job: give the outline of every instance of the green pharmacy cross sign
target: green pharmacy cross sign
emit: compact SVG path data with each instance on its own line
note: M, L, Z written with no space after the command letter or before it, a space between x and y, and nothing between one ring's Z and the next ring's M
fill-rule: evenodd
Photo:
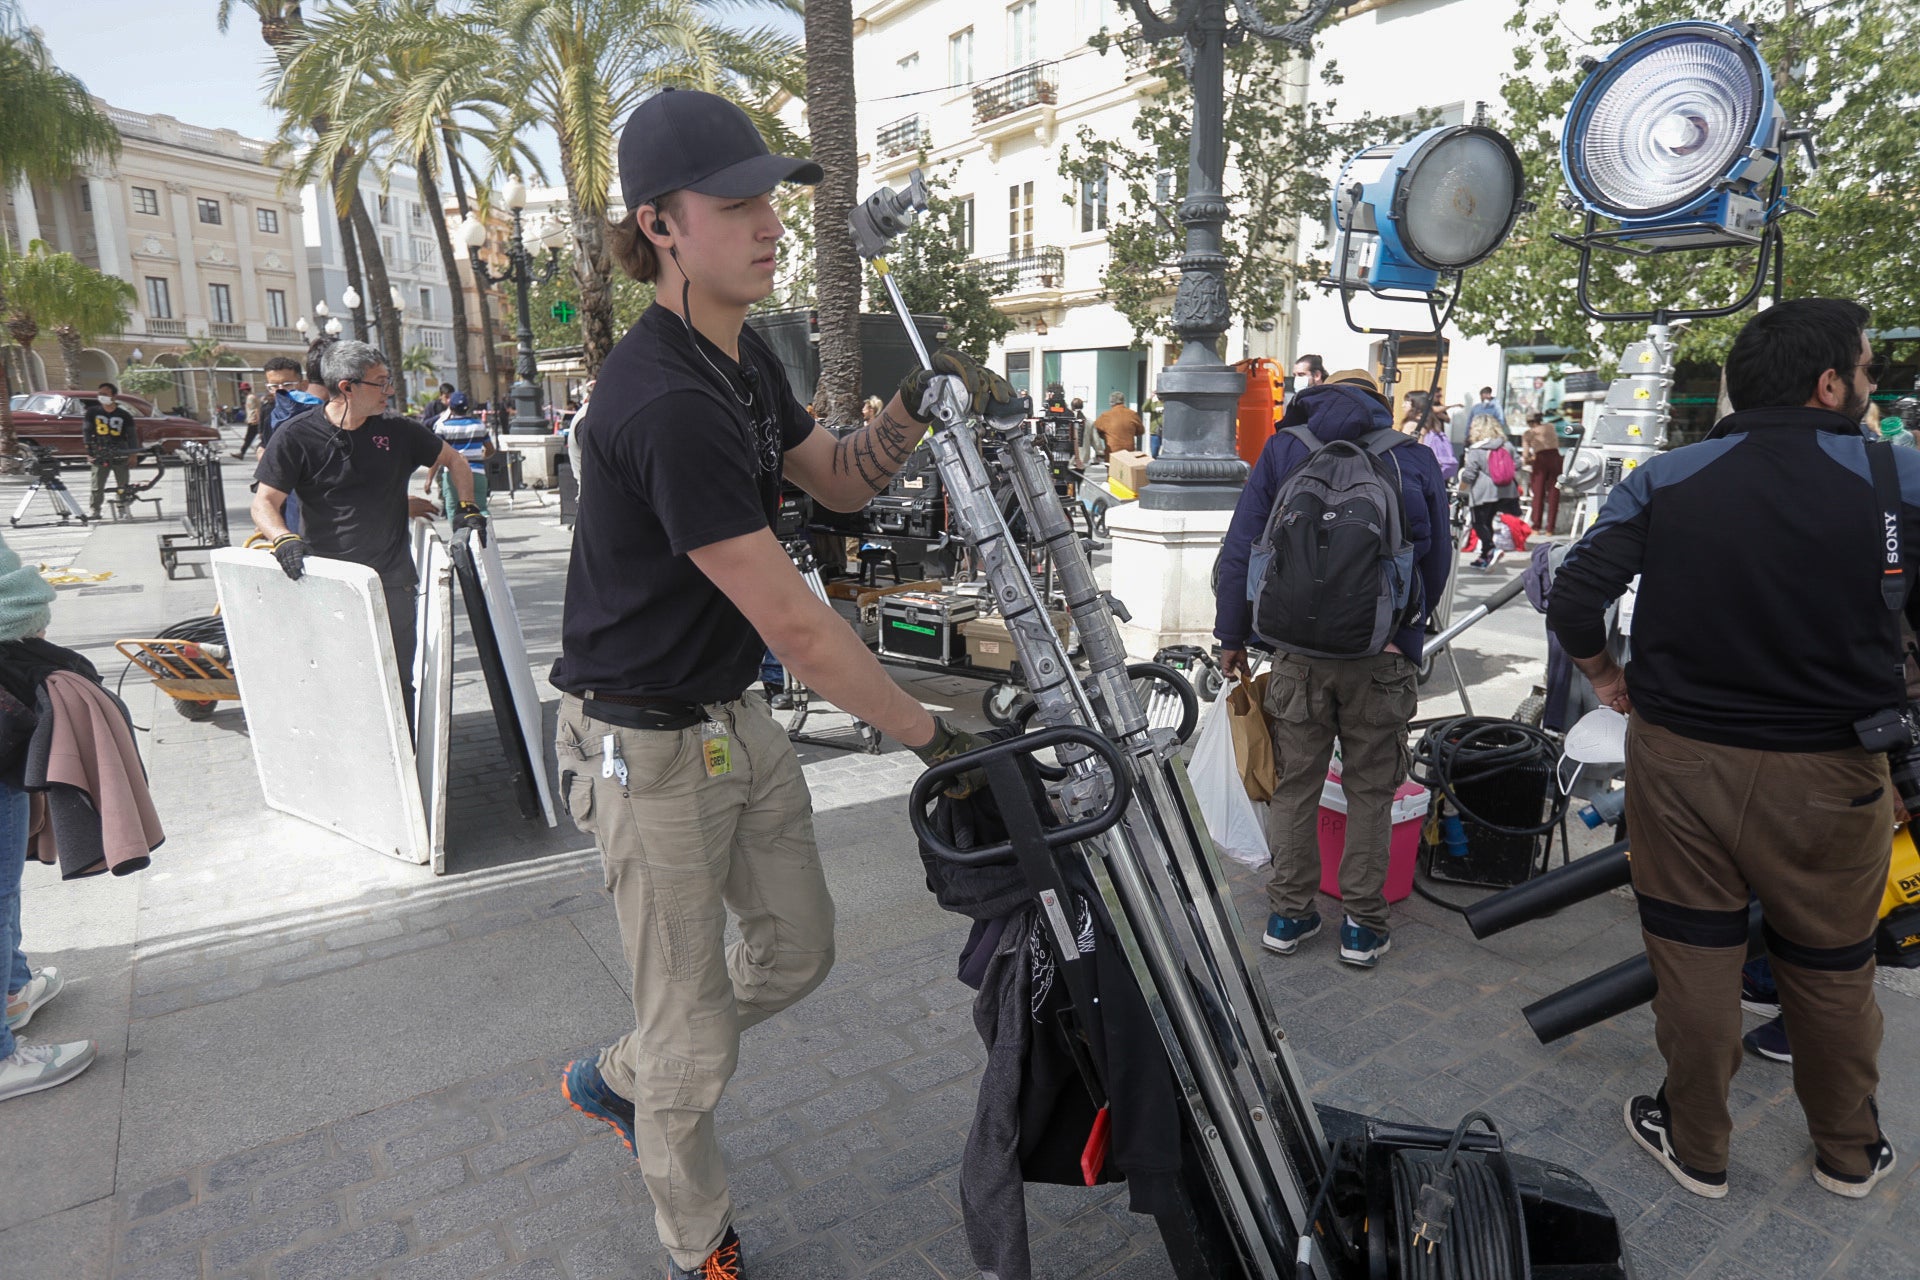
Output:
M563 324L570 324L575 320L578 314L578 308L571 302L563 300L554 303L550 309L550 314L553 319Z

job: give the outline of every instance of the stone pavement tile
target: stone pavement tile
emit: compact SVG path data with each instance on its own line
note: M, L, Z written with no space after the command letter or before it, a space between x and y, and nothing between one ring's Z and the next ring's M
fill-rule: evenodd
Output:
M567 1274L574 1280L658 1280L664 1273L664 1253L653 1230L650 1214L637 1214L624 1217L566 1246L560 1256ZM762 1268L755 1266L756 1277Z
M1713 1251L1719 1234L1714 1223L1684 1204L1668 1200L1652 1208L1632 1224L1629 1241L1639 1253L1652 1257L1678 1274L1685 1275Z
M523 1210L532 1207L533 1197L524 1178L508 1175L472 1184L422 1202L410 1212L421 1241L429 1243L502 1221Z
M799 1107L800 1116L816 1130L827 1130L887 1105L894 1096L884 1079L867 1076L811 1099Z
M565 1116L556 1116L540 1124L519 1130L468 1151L467 1161L476 1176L483 1178L533 1159L550 1157L577 1146L580 1141L579 1133Z
M863 1175L885 1195L900 1193L921 1185L939 1173L960 1163L964 1148L965 1134L951 1131L942 1131L919 1140L904 1148L873 1160L863 1167Z
M135 1225L126 1232L120 1250L120 1262L129 1265L143 1262L163 1254L200 1246L211 1236L243 1226L251 1216L250 1198L243 1193L227 1195L206 1203L182 1207Z
M262 1183L253 1192L256 1211L269 1214L326 1194L372 1180L376 1176L371 1154L360 1152L322 1161Z
M1053 1232L1034 1243L1035 1274L1044 1276L1073 1277L1097 1275L1108 1269L1130 1250L1133 1242L1118 1225L1105 1215L1094 1213L1078 1218L1061 1230Z
M507 1232L517 1251L523 1255L537 1252L555 1241L578 1234L620 1216L630 1209L622 1179L615 1177L591 1185L545 1206L507 1221Z
M293 1246L312 1242L341 1225L343 1218L337 1205L321 1201L274 1214L265 1221L232 1235L213 1240L205 1247L206 1264L209 1274L218 1276L252 1267Z
M1770 1210L1736 1247L1735 1254L1764 1274L1784 1276L1819 1276L1841 1254L1844 1240L1778 1210Z
M488 1231L446 1244L431 1252L395 1262L383 1275L383 1280L469 1280L505 1261L508 1255L495 1232Z
M755 1260L753 1273L756 1280L840 1280L853 1273L832 1242L822 1239L812 1239L764 1260ZM647 1272L647 1280L653 1280L653 1273ZM643 1273L635 1272L636 1280Z
M567 1153L529 1166L525 1171L525 1177L535 1197L543 1201L568 1193L610 1174L624 1173L635 1165L633 1157L610 1131L600 1126L602 1135Z
M1887 1280L1917 1270L1914 1241L1885 1234L1877 1234L1873 1236L1855 1239L1829 1273L1845 1280Z
M483 1117L467 1114L453 1116L441 1123L412 1133L387 1139L375 1148L386 1169L400 1171L416 1164L467 1149L486 1141L493 1136L492 1128Z
M910 1247L930 1239L958 1221L958 1215L940 1196L922 1187L891 1198L886 1204L840 1224L834 1232L855 1259L870 1267Z
M804 1184L829 1176L856 1163L861 1153L876 1151L884 1147L886 1140L872 1120L868 1118L817 1138L793 1141L780 1151L778 1157L797 1182ZM721 1138L723 1151L727 1149L727 1137ZM796 1127L790 1131L796 1137L799 1131Z
M875 1202L874 1190L861 1179L851 1174L844 1174L796 1191L787 1201L787 1208L805 1232L814 1233L833 1227L871 1209Z
M511 1063L515 1045L574 1043L622 1017L627 1003L568 922L552 919L476 941L401 956L133 1025L128 1040L141 1068L130 1076L120 1148L122 1181L140 1183L164 1170L308 1129ZM489 1020L473 1018L473 1009L503 1006L516 1008L515 1036L503 1039ZM245 1073L208 1074L198 1064L231 1056L250 1063Z
M58 1277L62 1280L109 1280L112 1259L114 1200L107 1197L37 1218L0 1231L0 1274L23 1277ZM198 1280L197 1254L189 1255L194 1262L194 1280Z
M359 1229L274 1260L269 1274L276 1280L347 1280L376 1273L387 1263L404 1255L408 1249L407 1236L398 1223L387 1222Z
M354 1214L359 1221L368 1222L385 1217L416 1201L451 1190L466 1183L470 1174L460 1156L452 1155L380 1181L353 1198Z

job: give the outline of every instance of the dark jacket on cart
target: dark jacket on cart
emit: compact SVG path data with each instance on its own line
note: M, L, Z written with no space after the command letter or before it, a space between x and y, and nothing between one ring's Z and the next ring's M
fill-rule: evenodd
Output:
M1355 384L1329 383L1307 388L1292 399L1258 459L1237 504L1216 565L1216 637L1226 649L1245 649L1253 630L1247 578L1251 550L1264 531L1285 479L1311 456L1307 446L1284 429L1305 424L1322 443L1357 440L1375 430L1393 429L1393 416L1382 400ZM1392 637L1401 652L1418 663L1425 643L1425 617L1441 598L1453 557L1446 486L1435 454L1409 438L1409 446L1393 449L1389 456L1399 467L1405 528L1415 550L1416 570L1410 622Z
M922 849L929 887L943 906L977 922L961 964L963 978L980 990L973 1007L976 1028L988 1052L961 1172L962 1206L975 1265L998 1280L1027 1280L1031 1273L1023 1184L1031 1181L1083 1185L1082 1162L1099 1109L1063 1027L1063 1013L1084 1033L1085 1051L1109 1112L1110 1142L1100 1181L1126 1178L1134 1212L1157 1213L1173 1205L1181 1159L1179 1099L1165 1054L1141 1050L1159 1043L1158 1032L1109 922L1088 886L1068 883L1076 902L1077 945L1098 1007L1089 1012L1074 1009L1046 935L1037 931L1033 892L1015 865L959 868ZM939 800L933 824L940 837L960 849L996 844L1006 838L990 793L963 801Z

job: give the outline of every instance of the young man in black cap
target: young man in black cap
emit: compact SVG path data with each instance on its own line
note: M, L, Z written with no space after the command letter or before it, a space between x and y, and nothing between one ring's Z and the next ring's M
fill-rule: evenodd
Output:
M744 321L749 308L772 292L781 225L768 196L781 181L817 182L817 164L771 154L743 110L712 94L667 90L637 108L624 128L618 153L627 218L611 230L614 255L629 276L657 284L656 302L616 346L599 372L592 415L580 426L580 498L565 599L562 654L549 679L563 694L556 744L569 815L599 844L633 978L635 1030L597 1055L568 1065L562 1083L572 1105L614 1127L638 1158L675 1279L740 1277L740 1247L712 1114L736 1063L740 1031L790 1006L822 981L833 959L833 912L812 830L809 791L789 741L759 697L746 698L767 647L819 694L934 762L979 743L934 718L889 679L850 627L805 585L771 530L783 472L829 508L856 511L886 486L923 434L943 378L955 380L979 413L1024 417L1024 404L1005 381L962 356L936 355L939 372L915 371L874 421L839 441L815 425L790 392L774 352ZM728 912L738 921L740 940L724 945Z

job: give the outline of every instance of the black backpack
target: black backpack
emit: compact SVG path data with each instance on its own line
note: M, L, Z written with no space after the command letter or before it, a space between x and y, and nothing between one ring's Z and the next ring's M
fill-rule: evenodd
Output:
M1413 442L1411 437L1389 429L1374 430L1356 441L1321 442L1307 427L1285 429L1313 452L1284 481L1249 564L1248 585L1255 632L1277 651L1327 658L1355 658L1379 654L1412 612L1414 552L1403 508L1399 464L1390 451Z

